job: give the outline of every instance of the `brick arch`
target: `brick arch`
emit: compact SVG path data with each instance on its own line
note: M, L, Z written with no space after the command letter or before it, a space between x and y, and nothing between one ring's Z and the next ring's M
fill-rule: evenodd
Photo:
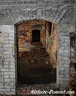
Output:
M14 24L17 24L22 22L26 22L32 20L44 20L49 22L53 22L57 24L58 24L60 20L61 20L63 16L66 12L66 10L63 10L60 15L58 13L56 9L54 10L51 8L45 10L41 9L40 8L40 13L36 10L38 9L34 10L31 10L27 11L29 10L25 11L19 11L19 13L21 13L21 15L19 14L18 18L16 19L18 20L15 20ZM23 15L23 14L27 14L28 15ZM35 11L35 12L34 13L34 11ZM31 14L28 14L29 13ZM51 16L51 14L52 14L52 15Z
M69 35L69 29L68 31L67 27L68 29L67 24L60 24L60 22L58 22L62 19L60 18L56 19L59 21L55 24L58 24L57 28L58 34L58 45L57 58L57 76L56 74L57 77L56 86L59 87L60 90L64 90L68 88L69 84L69 66L68 64L67 69L65 69L65 74L63 69L65 68L64 64L65 63L65 65L67 60L68 62L69 57L68 59L69 55L68 52L69 54L69 50L68 49L69 45L67 46L63 46L65 45L61 42L67 43L65 42L70 39L67 37L69 36L68 34L66 39L65 37L64 39L65 33L64 29L67 30L67 31ZM35 17L35 18L23 20L23 21L16 23L16 25L21 23L22 22L27 22L33 20L45 20L50 22L51 22L51 20L49 21L49 17L48 19L44 19L38 18ZM67 54L66 60L65 59L64 55L61 54ZM67 72L68 77L67 78L65 77L64 77ZM62 58L64 61L64 62L62 62ZM64 50L61 48L64 47ZM63 15L65 14L61 15L61 18ZM63 31L63 33L60 32ZM68 42L67 42L68 44L70 43ZM64 11L63 13L65 13ZM66 47L66 51L65 49ZM67 53L66 52L67 49ZM69 64L69 62L67 63ZM65 80L63 79L65 78Z

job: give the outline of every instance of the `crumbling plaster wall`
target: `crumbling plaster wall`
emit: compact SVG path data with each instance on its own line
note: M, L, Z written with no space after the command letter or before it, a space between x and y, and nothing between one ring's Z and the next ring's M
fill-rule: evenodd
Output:
M4 40L3 38L3 43L0 44L0 54L2 51L2 55L0 57L0 94L16 94L16 74L17 68L16 70L17 63L15 63L14 51L14 47L15 27L14 25L19 22L24 21L36 19L41 19L46 20L50 22L55 22L58 26L57 25L58 39L58 43L57 60L57 85L58 85L60 90L65 90L69 88L69 74L70 52L70 39L69 32L75 32L75 28L76 16L76 1L68 0L29 0L10 0L0 0L0 30L2 33ZM1 36L0 38L2 38Z
M46 34L45 27L46 21L40 20L30 20L32 21L24 22L18 25L17 30L18 39L19 51L28 51L33 47L31 43L32 43L32 31L35 30L40 30L40 41L45 49L45 44L46 46L45 42L46 44L45 40L46 36L45 32Z
M58 34L57 29L57 25L53 23L51 23L51 28L49 31L49 27L50 25L48 21L46 24L46 49L47 51L50 55L50 60L51 62L53 67L56 68L57 64L57 51L58 47L57 49L58 45L58 35L57 37ZM50 33L48 32L50 31Z

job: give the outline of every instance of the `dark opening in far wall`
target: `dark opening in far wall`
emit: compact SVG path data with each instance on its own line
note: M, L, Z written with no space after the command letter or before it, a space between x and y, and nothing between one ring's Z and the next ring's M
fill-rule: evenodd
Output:
M52 23L50 21L49 23L49 37L51 35L52 27Z
M40 42L40 30L33 30L32 33L32 42Z

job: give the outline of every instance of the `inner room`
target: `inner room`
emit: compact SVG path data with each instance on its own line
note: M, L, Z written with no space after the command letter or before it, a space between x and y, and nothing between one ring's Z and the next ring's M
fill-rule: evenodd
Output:
M56 68L57 64L57 37L58 39L57 34L57 25L54 23L43 20L33 20L25 22L24 22L17 24L16 28L17 38L16 37L17 41L17 60L18 58L17 63L17 70L18 84L43 84L56 83L56 72L57 66Z

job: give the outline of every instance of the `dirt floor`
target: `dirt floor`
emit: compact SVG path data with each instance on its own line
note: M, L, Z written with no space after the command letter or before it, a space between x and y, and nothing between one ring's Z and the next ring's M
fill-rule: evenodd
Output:
M45 48L43 48L42 44L39 42L35 42L37 43L33 42L32 45L34 45L34 49L33 47L30 51L21 52L23 53L20 52L21 56L19 58L19 67L18 71L19 70L18 74L19 84L42 84L46 83L44 84L50 83L54 83L56 80L56 69L52 68L49 55L46 51Z

